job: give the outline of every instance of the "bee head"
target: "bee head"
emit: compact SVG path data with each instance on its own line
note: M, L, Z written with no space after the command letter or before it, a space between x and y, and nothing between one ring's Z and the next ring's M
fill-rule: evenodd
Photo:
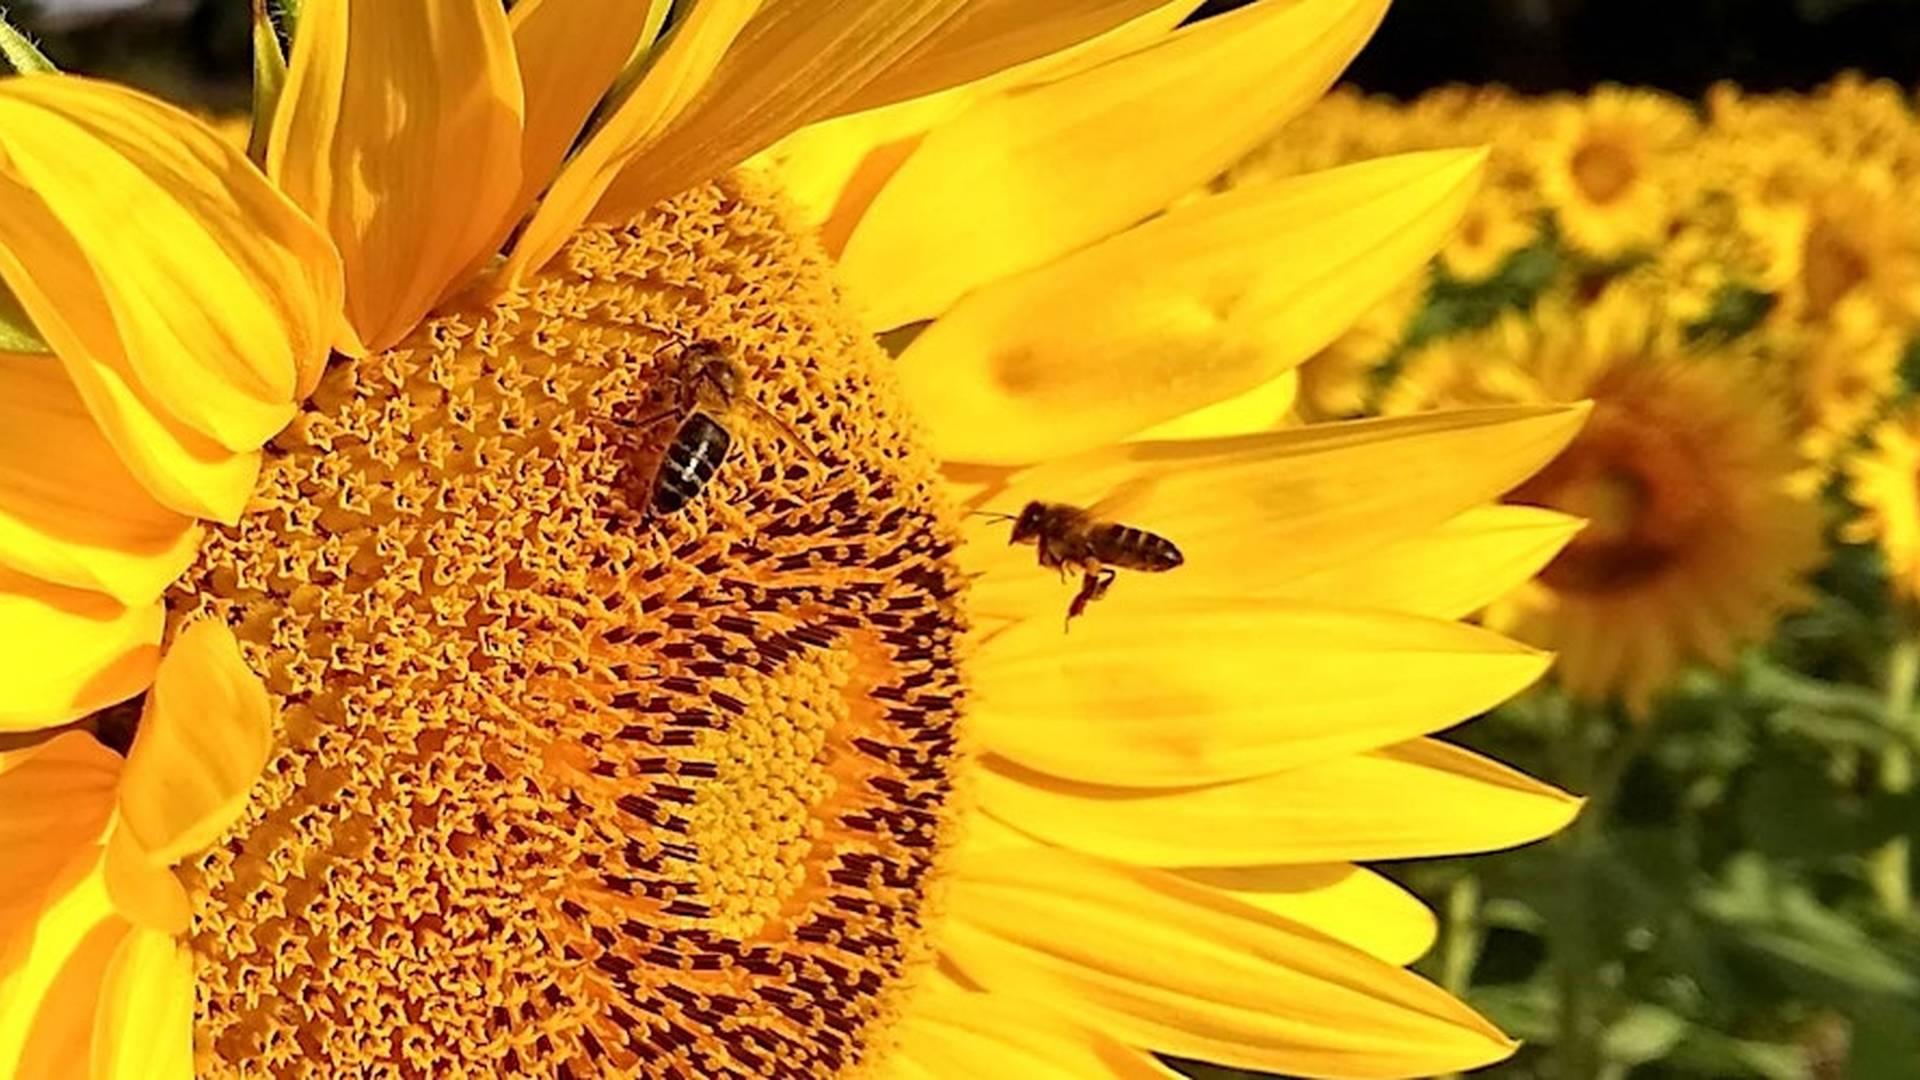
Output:
M1010 536L1009 545L1035 541L1041 534L1047 507L1044 503L1036 500L1028 503L1015 520Z
M726 407L737 399L746 380L741 362L721 343L703 338L687 346L684 362L687 366L687 375L696 385L702 401L716 407Z

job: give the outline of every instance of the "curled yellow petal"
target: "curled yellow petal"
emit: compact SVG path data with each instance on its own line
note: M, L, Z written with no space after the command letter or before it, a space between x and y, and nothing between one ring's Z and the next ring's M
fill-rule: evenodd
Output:
M1173 875L1128 869L1060 851L1038 850L960 862L949 901L952 917L942 929L943 954L988 991L1015 986L1125 1042L1180 1056L1297 1076L1365 1078L1423 1076L1476 1067L1508 1056L1515 1045L1483 1018L1427 982L1342 943Z
M101 989L116 952L133 927L114 912L98 869L98 849L90 846L77 853L60 874L56 885L26 932L0 941L0 1075L13 1080L67 1080L86 1075Z
M669 0L608 4L600 0L522 0L509 10L514 49L526 101L521 156L521 186L515 207L524 210L551 180L591 114L636 53L650 45L665 21Z
M1330 342L1431 256L1456 221L1476 185L1484 155L1481 151L1434 151L1377 160L1212 196L1018 276L987 284L945 312L899 358L903 384L944 460L1020 465L1085 450L1257 387L1297 365ZM899 320L883 315L870 325L884 326Z
M1392 965L1412 964L1432 947L1439 931L1436 918L1419 899L1379 873L1349 864L1313 864L1188 868L1175 871L1180 876L1225 893L1235 899L1339 939Z
M0 638L9 644L0 654L0 732L52 727L136 695L151 682L159 657L158 647L164 624L164 608L157 599L131 608L103 595L50 584L0 568Z
M781 187L803 223L822 228L822 243L837 256L861 213L924 132L992 94L1070 75L1130 52L1164 36L1197 6L1195 0L1165 0L1145 13L1072 46L938 92L817 122L788 135L754 160L778 172ZM936 83L949 77L936 72Z
M90 1039L92 1080L193 1080L194 987L191 956L186 946L167 934L137 927L120 942L104 973Z
M185 891L170 869L155 862L125 828L115 828L108 836L102 858L101 871L116 912L136 926L165 935L184 934L190 926L191 904Z
M566 163L515 241L499 276L514 283L549 260L587 217L630 161L638 168L651 168L651 156L645 154L707 85L731 45L761 5L762 0L704 0L690 8L654 49L637 81Z
M497 0L455 0L431 4L393 3L388 0L308 0L303 5L268 148L266 172L331 235L345 264L347 317L356 340L343 340L342 348L384 349L397 341L488 254L521 189L522 91L507 15Z
M1258 776L1451 726L1515 694L1545 673L1550 657L1479 628L1403 615L1281 604L1254 605L1237 598L1206 605L1137 605L1127 618L1083 618L1063 649L1058 624L1051 619L1023 622L984 642L975 664L979 699L976 731L984 747L1037 774L1101 784L1172 787Z
M1025 0L970 0L942 5L948 14L909 51L904 51L841 103L840 112L867 110L984 79L1031 64L1028 76L1049 72L1057 78L1065 70L1048 65L1093 44L1095 55L1070 57L1072 63L1103 57L1106 48L1138 40L1131 35L1157 28L1164 32L1199 4L1192 0L1054 0L1041 9Z
M247 667L232 632L218 620L204 619L190 625L169 648L161 664L129 756L118 799L123 823L156 864L169 865L211 844L239 813L270 752L272 711L264 685Z
M1310 603L1333 603L1386 609L1447 619L1469 615L1525 583L1550 562L1583 526L1582 520L1535 507L1495 505L1476 508L1439 526L1319 571L1280 583L1273 595Z
M1417 740L1369 752L1339 757L1241 781L1152 790L1068 781L1004 765L982 771L982 805L991 813L1048 842L1138 865L1226 867L1286 863L1413 858L1499 849L1538 839L1565 826L1578 810L1580 800L1484 758L1433 740Z
M1500 495L1552 460L1581 427L1585 406L1437 412L1416 417L1316 425L1244 437L1122 444L1012 474L973 499L973 507L1013 514L1032 499L1091 506L1099 516L1159 533L1180 547L1185 565L1161 574L1126 574L1085 620L1110 620L1136 599L1277 597L1303 575L1359 563L1377 548L1424 532ZM961 554L969 571L979 575L973 595L979 612L1027 618L1059 611L1065 603L1059 578L1037 567L1032 546L1008 546L1005 522L972 516Z
M104 592L130 606L151 602L190 563L201 532L195 520L159 504L128 470L87 411L84 402L59 363L45 354L0 353L0 563L48 582Z
M9 79L0 84L0 193L9 209L0 224L0 275L68 371L83 400L129 468L162 502L182 513L231 520L237 515L253 476L251 454L292 416L296 398L319 376L337 307L339 267L325 238L220 136L185 114L128 90L80 78Z
M1055 0L1040 14L1021 0L847 0L825 5L808 0L764 0L695 101L607 188L593 214L599 220L624 220L662 198L717 175L814 120L879 106L936 91L1063 48L1124 23L1164 0Z
M84 732L68 731L31 747L0 754L0 865L7 869L0 877L0 950L36 917L62 869L78 855L96 844L104 833L114 805L114 790L121 773L121 759Z
M1154 44L1080 74L984 101L930 132L875 198L847 242L840 262L851 292L869 305L869 325L884 328L939 315L965 294L984 284L1036 267L1145 219L1215 177L1324 91L1368 37L1386 9L1386 0L1294 0L1262 3L1189 25Z

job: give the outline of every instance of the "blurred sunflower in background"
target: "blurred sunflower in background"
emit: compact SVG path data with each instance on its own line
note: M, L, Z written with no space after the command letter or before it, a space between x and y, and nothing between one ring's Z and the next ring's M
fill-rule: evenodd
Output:
M1663 237L1673 192L1662 172L1679 164L1678 150L1696 133L1696 122L1686 106L1663 95L1617 87L1604 87L1582 100L1552 104L1552 134L1538 145L1541 192L1569 243L1584 253L1600 259L1616 258L1634 249L1650 247Z
M1486 178L1436 259L1301 367L1295 420L1591 399L1593 418L1553 464L1503 496L1504 510L1577 515L1586 527L1526 584L1486 604L1478 622L1561 655L1553 676L1462 737L1587 795L1579 824L1548 843L1468 864L1410 866L1406 881L1445 912L1442 933L1424 968L1529 1043L1503 1071L1518 1076L1594 1076L1669 1071L1726 1076L1905 1075L1915 1057L1913 802L1919 754L1920 636L1915 624L1920 432L1913 409L1920 331L1912 290L1917 214L1897 193L1920 178L1920 122L1910 90L1890 81L1845 76L1810 93L1759 93L1720 85L1698 102L1642 88L1527 97L1498 87L1443 86L1406 102L1339 89L1227 170L1214 189L1237 192L1377 156L1487 143Z
M15 651L0 704L0 861L19 870L0 891L0 1071L15 1077L487 1072L505 1076L1170 1075L1155 1053L1312 1076L1422 1076L1496 1061L1515 1045L1484 1019L1404 968L1435 934L1422 905L1356 862L1500 848L1552 833L1578 800L1430 736L1538 679L1547 656L1458 619L1535 575L1576 529L1561 513L1489 505L1563 450L1585 412L1558 402L1278 430L1298 365L1415 275L1471 200L1481 153L1427 152L1187 200L1328 85L1381 18L1378 1L1267 3L1184 27L1192 3L1069 4L1034 18L989 3L699 3L682 13L551 0L437 7L308 0L293 26L261 24L254 167L200 121L124 89L47 72L0 80L0 177L19 210L0 222L0 276L18 304L0 377L0 614ZM1178 538L1187 566L1122 584L1062 638L1063 586L964 506L1004 511L1033 498L1081 502ZM684 515L644 513L660 439L623 422L677 402L690 345L711 340L739 359L767 426L722 410L734 445Z
M1574 695L1591 700L1620 699L1641 718L1685 663L1702 660L1725 669L1741 646L1765 639L1780 614L1806 598L1803 580L1821 556L1820 515L1814 500L1792 483L1799 466L1786 400L1766 385L1755 358L1690 350L1673 324L1650 316L1658 305L1619 285L1589 306L1545 303L1529 315L1416 352L1382 400L1386 413L1497 403L1593 400L1594 417L1560 459L1508 496L1515 503L1548 507L1587 519L1587 527L1528 586L1490 608L1486 623L1561 654L1556 677Z
M1906 599L1920 598L1920 420L1914 406L1910 405L1873 427L1869 451L1849 459L1846 470L1848 498L1861 510L1858 517L1846 525L1845 536L1855 543L1874 543L1885 557L1895 589Z

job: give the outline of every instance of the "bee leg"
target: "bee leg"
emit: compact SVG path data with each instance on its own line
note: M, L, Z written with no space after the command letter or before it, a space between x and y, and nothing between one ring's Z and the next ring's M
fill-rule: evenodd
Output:
M677 406L650 415L638 420L627 420L603 414L596 414L596 419L630 429L645 430L651 428L668 419L682 414L684 410Z
M1083 578L1079 589L1070 604L1062 631L1069 630L1072 619L1084 613L1089 604L1105 595L1117 575L1113 569L1101 567L1096 561L1083 568Z

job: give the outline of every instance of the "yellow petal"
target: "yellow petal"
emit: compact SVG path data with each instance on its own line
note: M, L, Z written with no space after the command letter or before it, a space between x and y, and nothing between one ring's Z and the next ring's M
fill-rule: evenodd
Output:
M986 641L975 665L980 698L976 731L984 747L1025 767L1057 777L1138 786L1177 786L1261 775L1448 727L1517 693L1544 673L1551 658L1477 627L1392 614L1229 600L1207 606L1138 604L1133 618L1082 618L1064 645L1053 620L1030 620Z
M896 1072L903 1063L931 1077L1017 1077L1021 1080L1178 1080L1180 1075L1139 1054L1049 1012L1045 1002L1035 1002L1012 995L973 992L941 986L928 986L916 990L909 1009L899 1024Z
M121 759L84 732L68 731L26 749L0 754L0 866L7 868L0 876L0 953L23 926L31 923L60 872L77 854L97 844L105 829L114 805L114 790L121 773Z
M509 11L514 50L525 95L525 119L521 156L521 186L515 208L524 210L551 180L592 113L634 55L652 42L665 21L670 0L607 4L602 0L522 0Z
M930 133L875 198L846 245L840 264L851 293L868 304L868 325L879 329L937 316L968 291L1030 269L1140 222L1219 174L1323 93L1371 33L1386 9L1386 0L1296 0L1256 4L1192 24L1148 47L1075 76L984 101Z
M239 814L271 751L272 710L264 685L247 667L230 630L218 620L204 619L189 626L171 646L161 664L129 756L119 802L123 823L157 864L169 865L212 844Z
M240 151L184 113L124 89L74 78L12 79L0 85L0 192L9 208L0 227L0 273L64 365L91 412L128 465L155 496L182 513L233 519L252 480L251 452L285 424L304 385L318 377L337 303L339 269L326 239L255 171Z
M126 828L115 828L108 836L102 861L102 874L116 911L137 927L167 935L185 934L191 922L191 904L184 889L169 868L154 862Z
M1102 616L1140 597L1270 596L1299 576L1360 559L1376 548L1432 528L1510 489L1552 459L1578 431L1588 411L1583 405L1437 412L1413 417L1325 424L1233 439L1124 444L1013 474L975 504L984 510L1014 513L1031 498L1092 507L1101 516L1155 532L1177 544L1186 563L1164 574L1128 574L1093 611ZM1008 546L1006 523L973 516L961 554L969 571L984 575L975 585L977 609L1024 616L1064 607L1058 577L1036 568L1034 548Z
M1195 0L1171 0L1106 32L1059 51L938 92L810 124L782 139L754 161L779 173L782 190L806 226L823 227L831 217L845 223L823 229L822 242L837 257L858 218L911 146L902 148L895 159L880 168L876 159L894 144L912 144L931 127L963 111L970 104L1008 89L1065 77L1137 49L1169 33L1197 5Z
M1132 441L1153 441L1216 438L1255 434L1277 430L1287 423L1298 395L1299 381L1297 371L1289 371L1250 390L1155 425L1130 437Z
M0 942L0 1075L13 1080L72 1080L76 1074L86 1076L95 1016L103 980L119 946L132 927L114 913L98 870L97 847L81 850L60 874L55 893L28 932Z
M1180 1056L1297 1076L1354 1078L1423 1076L1484 1065L1509 1055L1515 1045L1483 1019L1429 983L1342 943L1168 874L1125 869L1063 852L1039 851L959 863L940 942L944 956L991 992L1007 987L1041 999L1124 1042Z
M1410 964L1431 949L1437 937L1437 919L1419 899L1378 873L1348 864L1315 864L1183 869L1175 872L1182 877L1218 890L1242 902L1325 933L1396 966Z
M377 351L397 342L484 257L513 207L521 186L522 90L506 13L498 0L456 0L432 4L393 3L388 0L308 0L303 4L267 155L267 174L332 235L345 263L347 316L359 344Z
M12 245L34 287L15 290L57 353L74 346L92 354L92 362L127 371L167 413L233 451L256 449L289 419L301 374L323 364L338 291L338 268L323 236L255 171L238 149L189 115L127 89L76 78L11 81L0 95L8 178L31 190L47 227L58 232L33 250ZM91 259L88 266L51 265L53 256L67 263L75 253ZM91 319L107 319L107 326L83 325Z
M593 214L600 221L623 221L665 197L718 175L814 120L883 105L940 90L1058 50L1111 29L1147 11L1165 0L1054 0L1040 16L1024 0L844 0L830 5L808 0L765 0L701 94L606 190Z
M133 477L94 422L61 365L43 354L0 353L0 562L44 581L105 592L130 606L151 602L192 562L201 532L193 519L163 507Z
M1533 507L1497 505L1477 508L1425 532L1385 546L1348 561L1280 584L1274 595L1305 602L1337 603L1359 607L1375 607L1446 619L1458 618L1476 611L1528 581L1566 545L1584 524L1579 519Z
M164 626L164 607L158 600L129 608L103 595L52 585L0 568L0 638L9 644L0 654L0 731L19 731L59 725L135 695L150 684L159 658L158 646Z
M638 81L564 166L510 251L499 276L508 284L518 282L553 256L581 224L628 162L638 162L636 168L651 168L652 156L648 152L710 81L727 51L761 5L761 0L705 0L692 6L657 45Z
M1135 40L1130 34L1158 26L1163 33L1198 5L1191 0L1053 0L1041 10L1024 0L969 0L942 5L950 14L911 51L902 53L842 103L837 111L849 112L867 110L973 82L1028 64L1064 60L1077 49L1120 31L1129 36L1104 42L1100 49ZM1064 75L1071 67L1029 69L1031 74ZM1075 64L1090 57L1072 58Z
M1086 450L1256 387L1301 363L1345 331L1357 317L1403 282L1443 242L1476 186L1484 154L1478 151L1438 151L1388 158L1242 189L1201 200L1019 276L983 284L916 338L899 359L903 383L945 460L1019 464ZM880 328L930 313L897 307L868 321ZM869 290L856 275L848 290L858 297Z
M1412 858L1501 849L1548 836L1573 820L1581 800L1472 753L1432 740L1416 740L1388 748L1321 761L1279 773L1231 783L1153 790L1066 781L1007 765L981 770L982 805L992 814L1049 843L1137 865L1223 867L1310 862Z
M136 928L121 941L104 974L99 1005L91 1032L92 1080L193 1080L194 983L191 956L186 946L165 933Z

